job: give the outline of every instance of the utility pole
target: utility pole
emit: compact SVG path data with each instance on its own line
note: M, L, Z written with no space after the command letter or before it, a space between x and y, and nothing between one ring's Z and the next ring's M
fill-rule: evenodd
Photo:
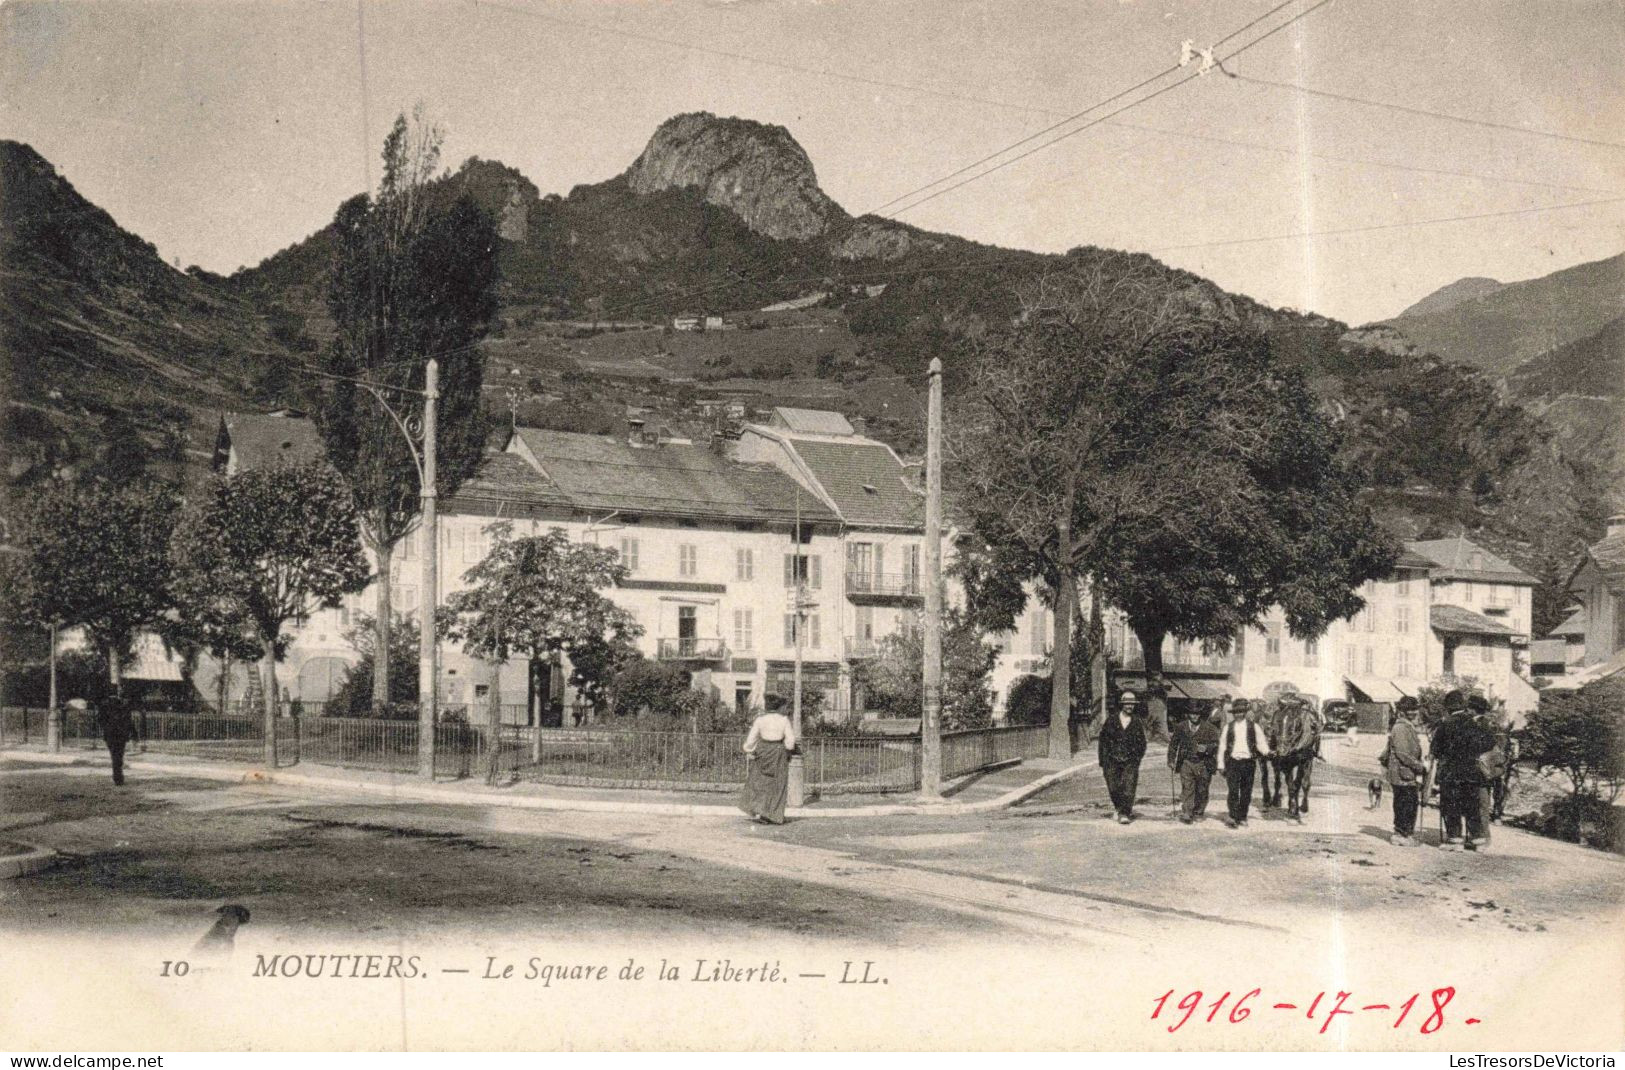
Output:
M421 467L421 526L423 549L423 567L420 632L419 686L419 774L432 780L434 773L435 734L437 722L437 638L435 630L435 618L438 605L438 547L436 474L438 377L438 361L430 357L425 368L423 435L423 453Z
M929 367L929 396L926 465L926 504L924 562L926 584L925 599L921 775L921 793L928 796L938 795L941 786L942 622L943 604L941 542L941 508L942 366L940 358L933 358Z
M53 620L50 626L49 688L47 720L47 746L50 751L61 751L63 718L59 702L58 685L58 623Z
M799 484L796 490L796 512L793 536L794 544L793 585L790 592L794 643L792 714L792 724L796 747L790 756L787 777L787 792L789 805L802 806L806 798L804 759L801 746L803 728L802 717L802 664L805 622L808 601L806 585L806 561L803 549L799 489Z

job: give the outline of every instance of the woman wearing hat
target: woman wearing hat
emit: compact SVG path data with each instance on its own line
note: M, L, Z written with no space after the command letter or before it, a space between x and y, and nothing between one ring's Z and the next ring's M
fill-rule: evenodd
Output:
M1099 736L1099 759L1118 822L1126 825L1132 818L1140 765L1147 747L1147 737L1137 694L1125 690L1120 697L1117 711L1106 717Z

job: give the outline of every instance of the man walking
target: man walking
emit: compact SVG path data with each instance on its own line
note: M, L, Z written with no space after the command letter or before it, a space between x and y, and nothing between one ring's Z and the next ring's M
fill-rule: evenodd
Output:
M1192 710L1187 719L1176 725L1173 731L1168 752L1169 767L1178 775L1181 786L1180 821L1188 825L1205 816L1211 778L1214 774L1221 731L1214 719L1205 717L1197 710Z
M1446 714L1434 731L1431 751L1436 764L1444 832L1441 847L1446 850L1479 850L1483 845L1483 820L1488 779L1480 774L1478 757L1493 748L1494 736L1472 716L1465 694L1458 689L1447 693L1444 700Z
M1389 842L1396 846L1415 846L1418 842L1415 837L1421 785L1427 767L1422 755L1421 741L1414 724L1421 704L1413 696L1404 696L1398 701L1395 721L1391 727L1386 745L1378 760L1384 768L1392 792L1393 832Z
M123 694L122 685L118 685L104 695L97 705L97 716L103 737L110 753L113 783L117 786L124 785L124 756L128 741L136 735L130 707Z
M1099 739L1099 760L1118 823L1127 825L1132 818L1140 765L1147 747L1146 729L1139 713L1139 698L1133 691L1123 691L1116 711L1107 715L1101 727Z
M1242 697L1232 703L1232 718L1221 735L1218 757L1218 770L1227 780L1228 828L1245 827L1247 823L1258 759L1270 753L1266 733L1256 724L1261 707Z

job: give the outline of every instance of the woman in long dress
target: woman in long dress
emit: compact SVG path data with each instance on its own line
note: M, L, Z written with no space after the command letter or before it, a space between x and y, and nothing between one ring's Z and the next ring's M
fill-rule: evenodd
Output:
M796 740L791 720L782 713L783 700L776 696L769 696L767 709L755 718L743 746L747 759L747 772L739 807L758 823L784 824L787 799L789 754L795 749Z

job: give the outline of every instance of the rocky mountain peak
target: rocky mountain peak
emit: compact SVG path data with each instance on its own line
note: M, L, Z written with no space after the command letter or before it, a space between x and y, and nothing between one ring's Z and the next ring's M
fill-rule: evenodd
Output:
M811 159L784 127L703 112L681 114L662 123L624 177L633 191L643 195L678 187L699 189L707 202L734 212L754 231L775 239L807 240L821 236L835 223L846 220L846 213L819 189Z

